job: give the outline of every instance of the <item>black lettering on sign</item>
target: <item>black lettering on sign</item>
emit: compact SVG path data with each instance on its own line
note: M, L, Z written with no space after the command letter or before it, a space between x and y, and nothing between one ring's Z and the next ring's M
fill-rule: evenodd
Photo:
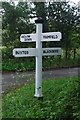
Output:
M24 55L29 54L29 51L15 51L15 54L18 55Z
M30 35L24 36L26 35L20 37L24 38L25 41L32 41L32 37L31 39Z
M19 51L15 51L15 54L18 55L20 54Z
M58 35L46 35L42 37L45 39L57 39L58 37Z
M59 37L56 35L52 35L53 40L54 39L57 39Z
M43 50L43 53L58 53L58 50Z
M23 38L24 38L24 36L20 36Z

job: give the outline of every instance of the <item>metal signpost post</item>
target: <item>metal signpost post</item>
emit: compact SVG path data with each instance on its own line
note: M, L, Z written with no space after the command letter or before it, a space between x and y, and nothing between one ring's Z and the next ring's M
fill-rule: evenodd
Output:
M43 23L42 19L37 19L39 20L35 20L36 26L36 34L22 34L20 37L20 41L23 42L36 42L36 48L17 48L13 49L13 55L16 57L22 57L35 56L36 58L36 74L35 78L36 76L35 83L35 94L34 96L38 98L42 98L43 97L42 92L42 56L55 55L61 55L61 48L42 48L42 42L47 41L60 41L61 37L62 37L60 32L54 32L42 33L42 21Z
M37 37L36 42L36 47L38 50L38 56L36 58L36 75L35 88L35 97L42 97L42 44L41 40L42 32L42 20L37 20L35 21L36 23L36 39Z

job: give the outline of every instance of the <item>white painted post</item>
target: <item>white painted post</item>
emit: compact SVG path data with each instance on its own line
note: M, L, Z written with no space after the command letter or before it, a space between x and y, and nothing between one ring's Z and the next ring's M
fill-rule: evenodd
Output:
M37 19L36 21L35 19L36 27L36 36L37 34L36 39L36 47L38 50L38 56L36 56L36 73L35 86L35 97L40 98L42 98L42 44L41 40L42 30L42 20L41 19Z

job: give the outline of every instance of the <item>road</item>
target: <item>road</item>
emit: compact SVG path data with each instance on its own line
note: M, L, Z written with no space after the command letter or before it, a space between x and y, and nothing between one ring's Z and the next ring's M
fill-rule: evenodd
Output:
M34 82L35 78L35 72L33 71L29 71L25 72L2 72L2 93L6 93L6 91L10 91L10 89L13 89L11 88L21 86L29 82ZM43 71L42 76L43 76L43 80L49 80L55 78L65 77L69 77L78 76L80 69L80 68L76 68L78 67L74 68L69 68L57 69L51 70Z

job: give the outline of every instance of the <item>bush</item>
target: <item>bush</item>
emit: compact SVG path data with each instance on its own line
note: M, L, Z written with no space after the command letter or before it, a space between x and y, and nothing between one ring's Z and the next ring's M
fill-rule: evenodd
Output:
M13 52L12 54L13 48L3 48L2 51L2 59L5 60L12 59L13 57Z

